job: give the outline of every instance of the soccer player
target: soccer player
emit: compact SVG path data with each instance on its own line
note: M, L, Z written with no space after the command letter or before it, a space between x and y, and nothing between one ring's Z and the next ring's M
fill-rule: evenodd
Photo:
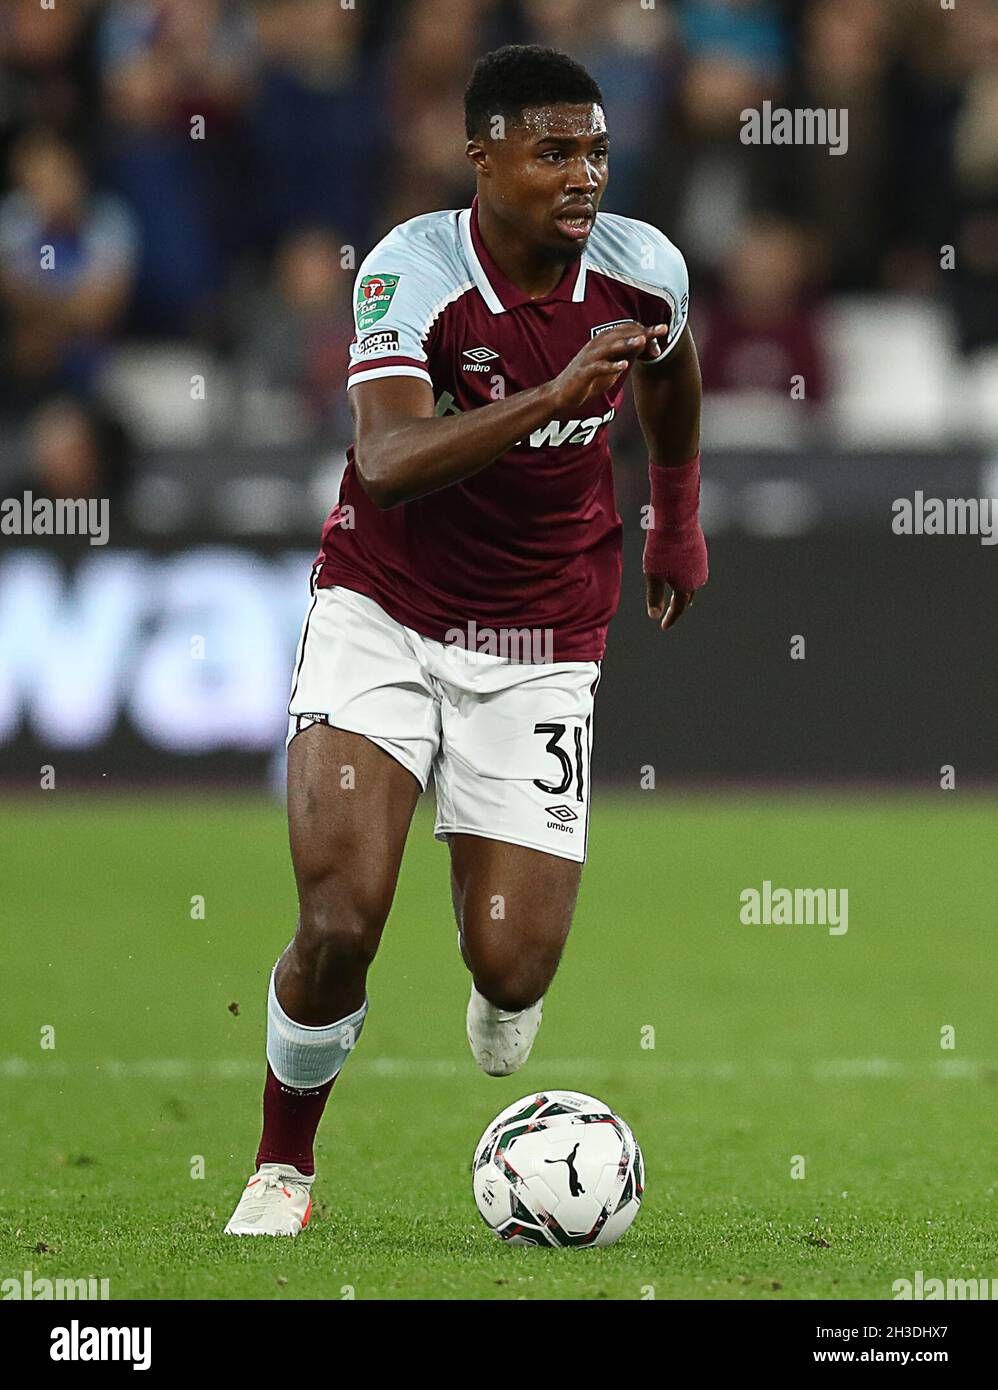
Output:
M478 177L472 207L420 216L392 230L359 267L348 385L356 432L339 498L325 526L294 670L288 738L288 814L300 913L295 937L275 966L269 988L264 1122L256 1170L225 1230L232 1234L298 1235L310 1219L314 1136L332 1085L359 1038L368 1007L366 980L391 905L406 837L418 797L434 773L437 836L449 845L458 942L472 980L466 1032L475 1061L490 1075L511 1075L527 1060L571 922L586 848L593 703L609 621L618 604L622 550L607 434L629 375L650 458L651 505L644 557L647 614L666 631L707 579L706 549L698 518L700 375L687 321L688 275L679 251L652 225L598 210L608 175L608 133L599 86L567 55L535 46L507 46L478 61L466 92L467 155Z

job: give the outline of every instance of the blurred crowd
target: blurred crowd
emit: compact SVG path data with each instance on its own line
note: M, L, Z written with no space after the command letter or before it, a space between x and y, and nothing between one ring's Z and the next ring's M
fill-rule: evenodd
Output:
M347 441L350 426L343 388L355 269L372 242L405 217L469 202L474 187L463 153L462 92L476 55L505 41L535 41L566 49L589 67L604 90L611 134L611 183L603 206L654 222L680 245L689 263L705 384L714 399L786 400L792 373L807 380L805 411L820 411L842 370L830 335L830 307L844 302L918 304L945 324L947 349L958 364L995 351L998 334L998 5L986 0L740 0L53 0L3 0L0 28L0 451L26 439L41 487L59 446L116 460L103 488L120 485L150 443ZM768 99L776 106L849 109L848 153L741 143L741 113ZM200 424L188 382L197 374L207 382ZM96 445L116 420L115 449Z

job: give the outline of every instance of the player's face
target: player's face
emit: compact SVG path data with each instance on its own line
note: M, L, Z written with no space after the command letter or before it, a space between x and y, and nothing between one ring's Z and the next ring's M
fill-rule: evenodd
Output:
M589 238L608 176L608 140L605 115L602 106L558 104L546 107L528 108L515 126L507 126L504 138L485 141L479 148L483 157L471 156L488 183L483 187L495 215L526 239L564 255L581 254Z

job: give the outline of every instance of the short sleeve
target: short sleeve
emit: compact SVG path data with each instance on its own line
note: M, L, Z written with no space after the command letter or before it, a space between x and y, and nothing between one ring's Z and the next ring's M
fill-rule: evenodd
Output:
M677 247L657 229L646 223L635 223L637 265L634 273L636 281L645 292L663 300L668 307L669 331L665 341L660 343L662 350L659 356L646 365L655 365L667 357L687 326L689 307L689 281L687 267L683 256Z
M360 268L355 282L353 307L355 334L351 347L347 388L360 382L390 376L413 376L432 384L424 341L440 309L442 294L439 269L428 256L419 252L396 228L370 253Z

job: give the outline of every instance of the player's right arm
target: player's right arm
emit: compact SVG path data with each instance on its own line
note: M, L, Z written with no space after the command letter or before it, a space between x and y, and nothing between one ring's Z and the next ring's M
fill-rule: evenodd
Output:
M419 498L475 474L506 452L521 438L594 395L606 390L644 349L653 332L633 323L602 333L585 345L559 375L544 384L458 415L436 416L432 387L422 376L386 376L356 384L349 392L355 427L354 464L361 486L377 507L385 509Z

